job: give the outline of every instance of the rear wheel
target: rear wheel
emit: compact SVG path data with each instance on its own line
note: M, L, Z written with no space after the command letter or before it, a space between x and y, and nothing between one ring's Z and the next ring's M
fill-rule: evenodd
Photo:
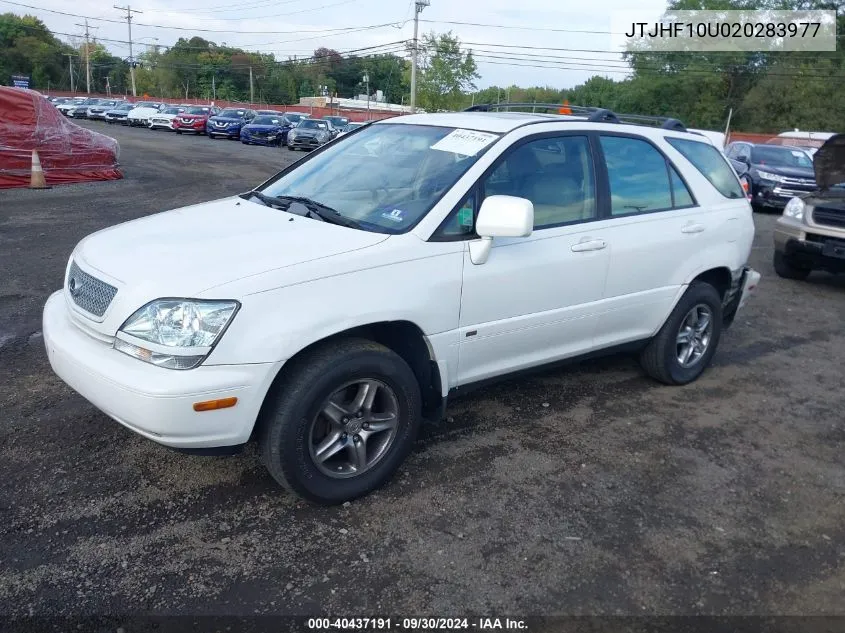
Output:
M812 269L796 266L782 251L775 251L773 259L773 264L777 275L785 279L798 280L806 280Z
M175 130L175 131L177 135L181 135L182 133L182 131L178 129Z
M719 342L723 320L721 296L712 285L702 282L693 282L684 294L661 329L641 354L641 363L644 369L652 378L669 385L682 385L693 381L701 375L710 363Z
M294 362L281 387L265 405L259 425L259 443L262 459L272 476L283 486L311 501L323 504L342 503L373 491L388 481L411 451L421 420L421 399L416 378L404 360L388 348L368 340L350 339L320 346Z

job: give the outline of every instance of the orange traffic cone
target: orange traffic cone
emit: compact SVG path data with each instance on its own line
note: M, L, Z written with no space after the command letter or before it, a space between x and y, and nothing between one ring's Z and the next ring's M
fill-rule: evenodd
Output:
M31 189L44 189L49 188L47 184L37 151L33 149L32 154L31 179L29 187Z
M572 110L569 106L569 102L568 100L564 100L563 105L559 110L559 114L570 115L572 114Z

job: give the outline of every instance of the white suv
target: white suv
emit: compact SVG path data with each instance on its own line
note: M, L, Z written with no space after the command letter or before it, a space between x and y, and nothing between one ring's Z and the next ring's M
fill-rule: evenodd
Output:
M69 258L64 289L50 296L42 316L44 337L52 368L67 383L109 416L145 437L171 447L198 452L230 452L257 438L264 463L277 481L309 500L334 504L365 494L387 481L411 450L421 419L441 416L448 394L467 385L520 370L613 348L639 350L645 371L661 382L678 385L695 380L710 363L721 335L760 278L746 266L754 233L750 206L733 171L712 143L671 121L659 128L621 123L608 111L585 110L580 116L479 112L412 115L370 124L326 145L246 194L150 216L97 232L81 241Z

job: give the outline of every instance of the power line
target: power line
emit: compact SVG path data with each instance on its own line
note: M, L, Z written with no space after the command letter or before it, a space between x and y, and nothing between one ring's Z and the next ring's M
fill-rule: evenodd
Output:
M398 21L357 27L345 27L334 29L319 29L315 30L299 29L292 31L250 31L239 29L209 29L173 26L135 22L136 26L191 32L237 34L262 34L271 35L309 33L335 33L339 34L388 27L402 27L408 21ZM20 3L10 0L0 0L1 3L72 17L85 18L96 21L120 24L123 20L101 18L66 12Z

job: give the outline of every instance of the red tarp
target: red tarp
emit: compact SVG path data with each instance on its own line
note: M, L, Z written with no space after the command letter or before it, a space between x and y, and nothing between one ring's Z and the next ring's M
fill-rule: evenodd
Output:
M121 179L122 175L118 168L119 145L114 139L81 127L64 117L54 106L38 93L24 89L0 87L0 189L29 186L33 149L37 150L47 183L51 185L90 181Z

